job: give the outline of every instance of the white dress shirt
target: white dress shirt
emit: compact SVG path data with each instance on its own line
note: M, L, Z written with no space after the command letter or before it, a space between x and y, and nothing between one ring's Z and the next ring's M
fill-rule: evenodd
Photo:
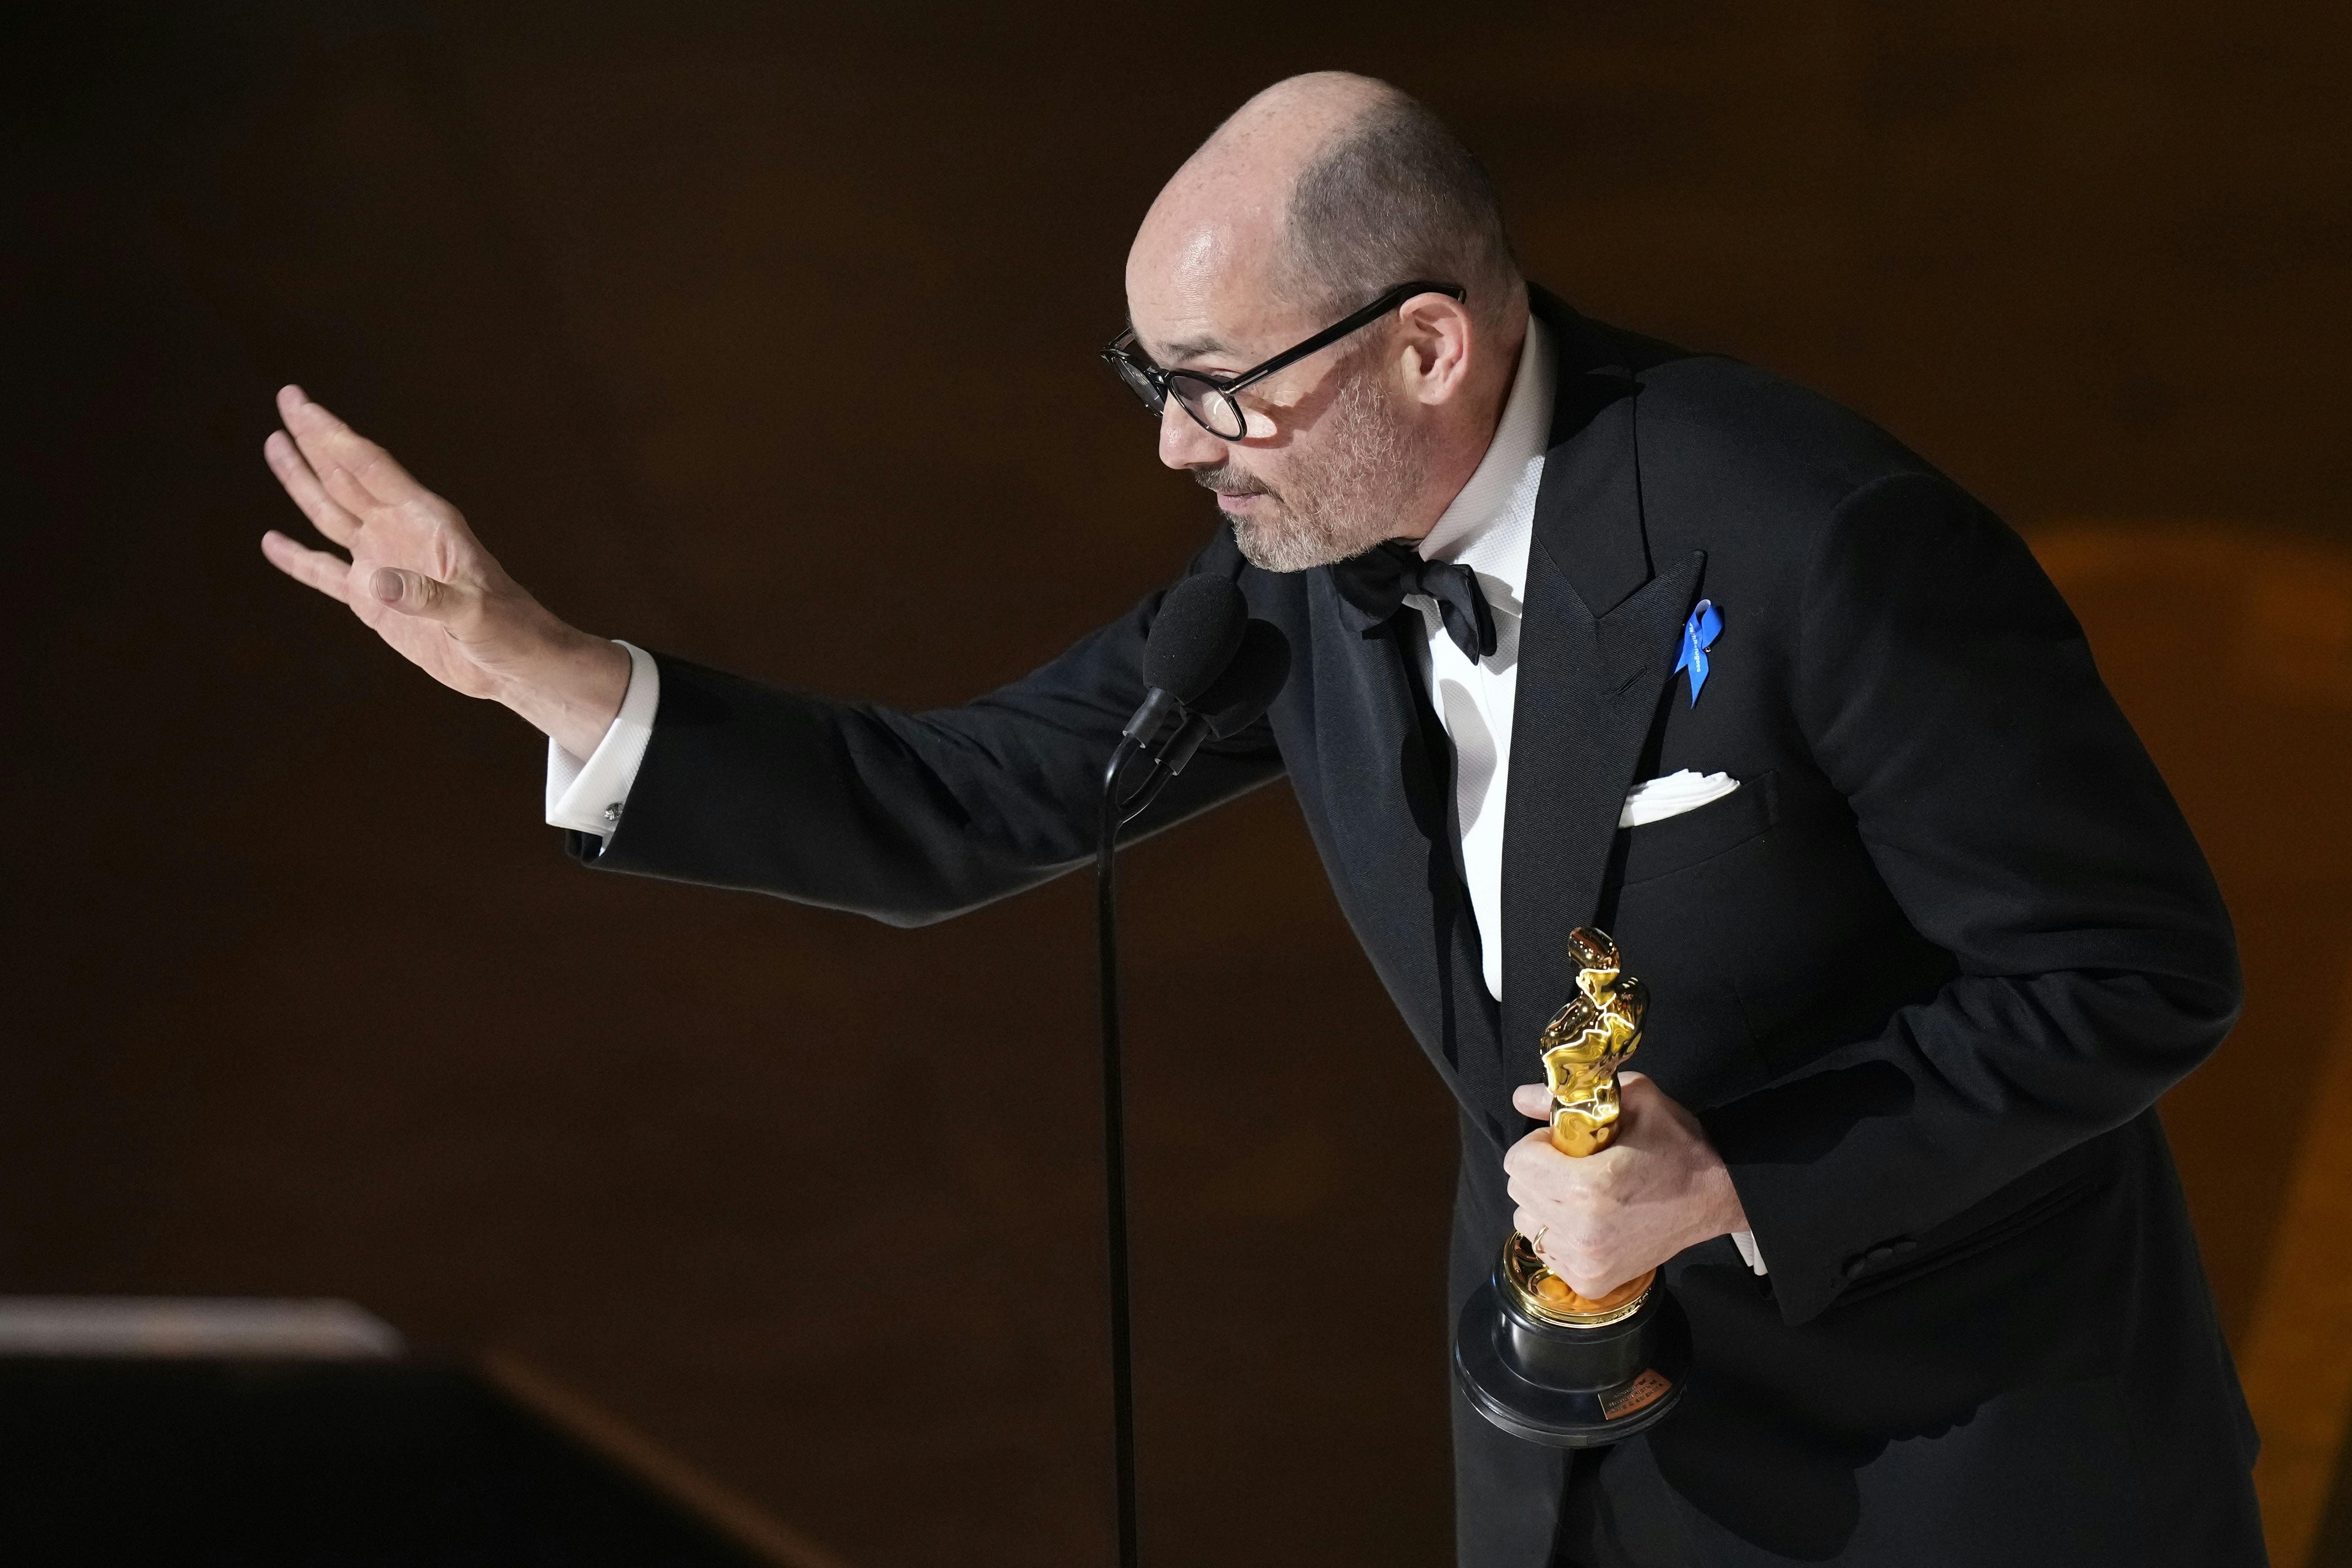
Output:
M1504 973L1500 895L1509 759L1526 583L1536 500L1541 478L1553 405L1553 351L1546 327L1531 315L1517 372L1494 437L1480 465L1416 549L1424 559L1462 564L1474 571L1493 615L1497 642L1493 654L1476 661L1465 655L1444 630L1434 599L1416 593L1406 599L1423 617L1420 668L1433 706L1453 745L1460 865L1476 926L1485 985L1499 1000Z

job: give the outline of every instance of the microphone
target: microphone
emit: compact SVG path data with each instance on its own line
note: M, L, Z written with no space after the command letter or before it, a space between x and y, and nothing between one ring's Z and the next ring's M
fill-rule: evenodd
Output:
M1271 623L1250 618L1244 626L1240 646L1225 669L1188 706L1192 712L1160 756L1165 776L1152 785L1181 773L1204 740L1213 737L1223 741L1241 732L1265 712L1287 679L1291 650L1286 636ZM1132 809L1140 810L1146 799Z
M1242 647L1248 620L1246 603L1238 587L1228 579L1212 574L1184 577L1166 594L1148 635L1141 665L1148 694L1121 733L1124 740L1134 742L1134 749L1147 749L1157 740L1171 717L1200 698L1232 663Z

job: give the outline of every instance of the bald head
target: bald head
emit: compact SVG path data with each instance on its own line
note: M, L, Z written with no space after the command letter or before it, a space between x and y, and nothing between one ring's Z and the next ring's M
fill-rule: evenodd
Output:
M1527 297L1488 180L1470 153L1424 109L1387 84L1342 73L1318 73L1281 81L1242 106L1181 167L1155 201L1132 246L1126 269L1129 316L1139 348L1164 372L1180 372L1160 407L1159 458L1216 492L1244 557L1265 570L1295 571L1345 559L1385 540L1423 538L1478 464L1498 423L1526 331ZM1407 282L1458 284L1465 294L1416 289L1328 346L1264 370L1276 357ZM1212 394L1226 400L1214 416L1184 410Z
M1264 179L1278 198L1286 195L1302 173L1333 146L1381 111L1411 106L1413 100L1389 84L1350 73L1328 71L1292 77L1265 89L1242 105L1202 145L1171 182L1170 190L1179 190L1191 180L1223 176Z
M1317 72L1278 81L1244 104L1177 171L1149 211L1129 255L1128 279L1131 302L1140 285L1198 329L1164 346L1194 348L1259 327L1323 324L1402 282L1420 278L1460 283L1469 290L1468 306L1498 336L1512 337L1524 312L1523 285L1490 182L1473 154L1424 108L1386 82L1342 72Z

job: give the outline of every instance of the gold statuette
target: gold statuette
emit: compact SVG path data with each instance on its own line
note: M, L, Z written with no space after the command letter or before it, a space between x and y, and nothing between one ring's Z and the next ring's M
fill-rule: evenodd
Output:
M1549 1268L1537 1247L1547 1233L1539 1230L1535 1240L1512 1233L1491 1279L1465 1300L1455 1329L1454 1364L1458 1388L1485 1419L1517 1438L1555 1447L1580 1448L1615 1443L1668 1419L1683 1397L1693 1353L1688 1317L1654 1268L1596 1299L1582 1296ZM1548 1138L1562 1154L1580 1159L1604 1151L1615 1137L1621 1110L1616 1074L1643 1037L1646 996L1641 983L1622 973L1616 944L1602 931L1581 927L1570 937L1570 954L1578 967L1574 994L1543 1031L1538 1045L1550 1099Z
M1609 1146L1621 1110L1616 1072L1640 1044L1646 1005L1646 993L1640 979L1622 973L1614 941L1595 928L1582 927L1570 934L1570 952L1579 965L1575 994L1544 1028L1539 1043L1546 1083L1551 1096L1550 1142L1562 1154L1587 1157ZM1574 1327L1600 1327L1629 1318L1640 1308L1656 1277L1654 1268L1596 1299L1584 1297L1549 1269L1526 1237L1515 1233L1506 1247L1503 1275L1523 1309L1542 1321Z

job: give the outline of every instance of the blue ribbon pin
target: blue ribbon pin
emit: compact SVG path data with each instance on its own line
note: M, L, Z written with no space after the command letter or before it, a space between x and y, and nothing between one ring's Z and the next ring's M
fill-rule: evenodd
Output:
M1678 672L1687 668L1689 672L1690 704L1694 707L1709 671L1708 649L1722 629L1722 617L1710 600L1702 599L1692 613L1684 629L1680 656L1674 669Z

